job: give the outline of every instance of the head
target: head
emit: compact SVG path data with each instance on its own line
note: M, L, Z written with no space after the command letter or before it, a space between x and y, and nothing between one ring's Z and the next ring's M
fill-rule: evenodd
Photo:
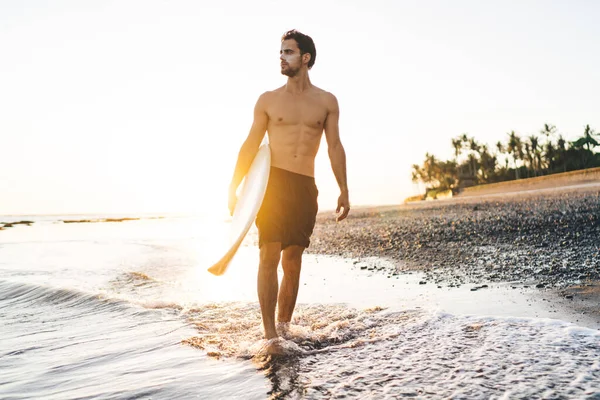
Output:
M281 39L280 62L281 60L281 73L287 76L292 77L298 74L299 71L304 68L311 69L315 62L316 56L316 49L312 38L295 30L290 30L283 35Z

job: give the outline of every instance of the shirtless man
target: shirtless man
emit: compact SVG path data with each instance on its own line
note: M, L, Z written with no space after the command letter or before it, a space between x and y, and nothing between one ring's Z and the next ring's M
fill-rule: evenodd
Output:
M340 139L338 126L339 112L337 100L334 95L311 84L308 73L315 61L316 51L312 38L292 29L282 36L280 53L281 73L289 78L283 87L262 94L257 101L254 111L254 120L248 136L241 148L229 190L229 208L232 214L237 200L236 191L248 170L267 131L272 157L272 166L265 198L256 220L259 233L260 258L257 287L266 340L278 337L275 321L275 310L278 303L277 322L287 325L291 320L297 297L303 250L309 245L316 218L318 193L314 179L314 166L322 135L324 130L332 168L341 192L337 205L338 221L345 219L350 211L346 172L346 155ZM277 267L281 259L284 273L280 290L278 286Z

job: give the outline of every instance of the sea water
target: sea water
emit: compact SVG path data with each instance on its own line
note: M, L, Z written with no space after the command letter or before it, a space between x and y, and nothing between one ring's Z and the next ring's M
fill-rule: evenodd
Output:
M151 399L378 398L600 398L600 331L554 318L540 318L513 290L466 293L459 290L436 290L418 284L418 275L392 275L385 259L347 260L317 255L305 255L298 303L292 324L283 332L285 356L266 356L256 292L257 257L256 233L253 229L226 275L216 278L205 271L219 256L227 236L228 223L217 218L171 217L107 223L104 216L0 217L0 223L28 219L34 224L20 224L0 231L0 399ZM71 218L94 222L64 223ZM493 307L494 301L502 302L503 307Z

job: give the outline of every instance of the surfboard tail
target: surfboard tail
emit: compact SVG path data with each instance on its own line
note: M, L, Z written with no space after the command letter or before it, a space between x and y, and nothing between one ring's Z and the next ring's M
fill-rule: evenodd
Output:
M244 238L243 236L237 240L225 255L217 262L206 270L216 276L222 276L226 271L230 263L234 257Z
M224 274L227 268L227 263L221 262L221 261L208 268L207 271L216 276L220 276Z

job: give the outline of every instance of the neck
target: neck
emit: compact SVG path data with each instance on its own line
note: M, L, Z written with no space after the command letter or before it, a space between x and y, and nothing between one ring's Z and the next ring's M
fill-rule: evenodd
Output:
M300 93L313 86L311 82L308 74L308 70L304 69L301 69L296 76L288 77L286 85L286 91L292 93Z

